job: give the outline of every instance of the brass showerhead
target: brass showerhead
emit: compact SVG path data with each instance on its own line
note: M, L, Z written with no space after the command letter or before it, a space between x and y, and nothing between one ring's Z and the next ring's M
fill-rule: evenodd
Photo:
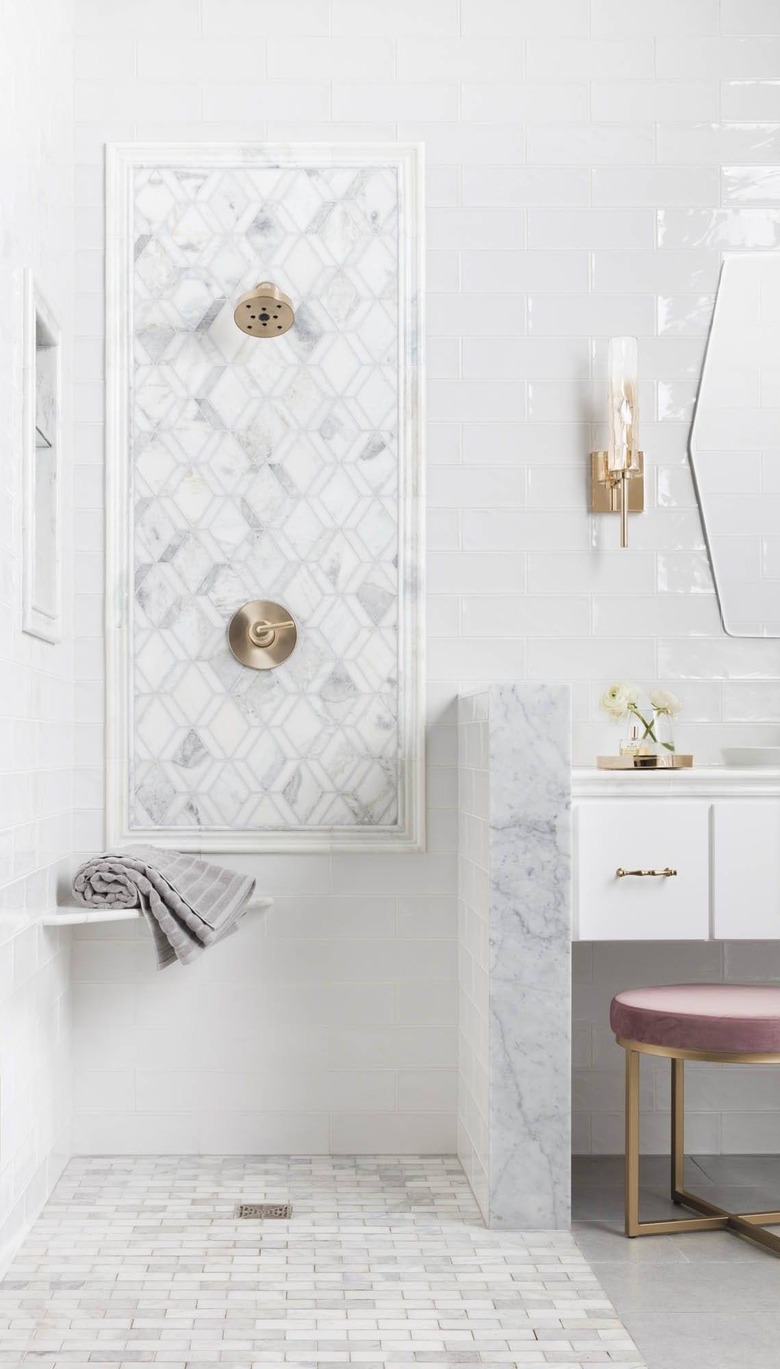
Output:
M295 316L292 302L289 297L271 282L263 281L241 296L234 310L234 319L238 327L250 337L263 337L267 338L280 336L292 327Z

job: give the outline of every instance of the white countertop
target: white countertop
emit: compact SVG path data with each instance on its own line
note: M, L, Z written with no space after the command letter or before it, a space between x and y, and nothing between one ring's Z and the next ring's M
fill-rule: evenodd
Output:
M572 794L574 798L628 796L647 798L655 796L708 797L780 797L780 768L760 767L739 768L720 765L695 765L691 768L683 770L608 771L590 767L574 767L572 773Z

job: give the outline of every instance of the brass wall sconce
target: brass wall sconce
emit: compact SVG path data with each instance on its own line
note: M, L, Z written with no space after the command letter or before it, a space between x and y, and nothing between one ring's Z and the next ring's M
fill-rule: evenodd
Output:
M638 444L638 351L636 338L627 337L610 339L608 359L609 381L609 446L607 450L591 452L591 488L590 511L594 513L620 513L620 544L622 548L628 547L628 513L644 511L644 455Z

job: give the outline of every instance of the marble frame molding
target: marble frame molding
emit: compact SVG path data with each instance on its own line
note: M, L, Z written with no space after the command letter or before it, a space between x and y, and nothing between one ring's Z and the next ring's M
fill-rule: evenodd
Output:
M285 852L420 852L425 849L424 562L423 261L423 148L417 144L241 144L110 144L106 146L106 709L106 842L110 846L141 840L190 850L240 853ZM129 606L132 577L130 454L130 393L132 349L133 172L139 167L182 167L395 167L398 174L400 217L399 240L399 381L398 496L399 674L399 822L391 826L294 827L236 830L158 826L130 826L131 643Z

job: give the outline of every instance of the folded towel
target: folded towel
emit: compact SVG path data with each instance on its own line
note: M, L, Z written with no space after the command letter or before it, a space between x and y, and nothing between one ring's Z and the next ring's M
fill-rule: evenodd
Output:
M138 908L146 918L152 931L160 970L177 959L186 964L194 960L204 949L235 930L255 886L254 878L239 875L188 854L140 845L92 858L79 869L73 881L73 892L78 901L91 908Z

